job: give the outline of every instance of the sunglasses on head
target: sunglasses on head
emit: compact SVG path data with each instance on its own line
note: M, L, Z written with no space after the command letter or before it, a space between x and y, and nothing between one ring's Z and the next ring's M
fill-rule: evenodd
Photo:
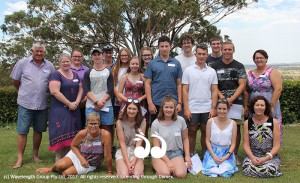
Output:
M134 102L132 103L138 104L140 102L136 99L128 98L127 101L129 103Z
M227 102L227 99L225 98L220 98L219 97L218 102Z

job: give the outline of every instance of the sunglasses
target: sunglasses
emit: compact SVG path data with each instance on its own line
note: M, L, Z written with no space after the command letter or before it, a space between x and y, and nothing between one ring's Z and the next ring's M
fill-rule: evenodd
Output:
M88 123L87 126L92 127L99 126L99 123Z
M225 98L219 98L217 102L220 102L218 103L223 102L227 102L227 99Z
M136 99L128 98L127 101L129 103L134 102L132 103L138 104L140 102Z

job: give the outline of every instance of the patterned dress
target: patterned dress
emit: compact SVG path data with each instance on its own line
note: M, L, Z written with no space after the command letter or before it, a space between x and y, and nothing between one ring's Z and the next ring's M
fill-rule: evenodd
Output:
M271 101L274 90L270 79L270 75L273 69L274 68L268 67L263 74L261 74L257 79L254 75L254 71L249 71L248 76L248 84L247 86L250 91L250 100L257 96L264 96L270 103ZM277 119L280 126L280 130L281 144L282 142L282 133L283 135L282 128L282 118L279 100L276 103L274 110L273 117Z
M123 95L127 98L137 99L143 96L145 92L144 91L144 85L142 76L141 74L139 80L138 80L134 83L132 83L129 79L127 74L124 86L124 90ZM124 100L121 105L119 117L120 118L123 114L126 103ZM145 109L146 109L146 107L145 100L143 100L140 105L142 107Z
M265 157L267 153L271 151L273 147L273 119L271 116L267 121L262 124L259 125L253 122L253 119L251 118L248 119L248 125L250 148L253 155L259 158L264 157ZM260 177L266 178L267 177L273 177L280 176L283 174L279 171L279 167L281 162L279 154L276 154L273 158L260 165L254 165L249 157L250 156L246 156L243 162L242 167L243 174L247 176Z
M49 122L49 138L50 142L49 151L56 151L64 147L69 147L73 139L80 130L82 129L81 122L80 107L75 110L69 110L68 106L64 105L64 104L54 97L52 97L52 102L50 107ZM51 74L50 81L59 81L61 84L60 92L70 101L75 101L78 95L79 87L80 80L77 74L73 72L73 79L67 79L58 71Z

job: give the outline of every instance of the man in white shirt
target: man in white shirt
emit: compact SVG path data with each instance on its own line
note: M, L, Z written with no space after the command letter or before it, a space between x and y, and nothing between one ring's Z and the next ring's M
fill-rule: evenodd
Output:
M196 137L197 131L200 127L201 135L202 158L206 150L205 135L206 137L206 124L208 119L216 115L216 111L215 109L218 97L218 79L215 70L207 66L206 61L208 54L208 50L206 45L202 44L196 47L195 51L195 55L197 59L195 63L184 70L182 80L183 89L183 93L184 115L187 121L188 126L188 130L190 153L194 153L196 141Z
M193 35L187 34L183 34L180 39L180 43L183 53L179 55L178 55L174 58L177 59L180 63L183 71L188 67L196 62L196 58L193 52L192 53L192 49L194 45L194 40L192 36Z

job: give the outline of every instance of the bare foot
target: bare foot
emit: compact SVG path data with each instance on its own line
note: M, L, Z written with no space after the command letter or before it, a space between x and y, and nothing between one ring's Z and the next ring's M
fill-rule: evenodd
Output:
M13 167L13 169L17 169L21 167L22 167L22 161L19 162L19 160Z
M40 160L39 157L33 157L33 161L37 163L38 163L42 162L41 158Z
M39 173L47 173L52 171L51 168L39 168L34 172Z

